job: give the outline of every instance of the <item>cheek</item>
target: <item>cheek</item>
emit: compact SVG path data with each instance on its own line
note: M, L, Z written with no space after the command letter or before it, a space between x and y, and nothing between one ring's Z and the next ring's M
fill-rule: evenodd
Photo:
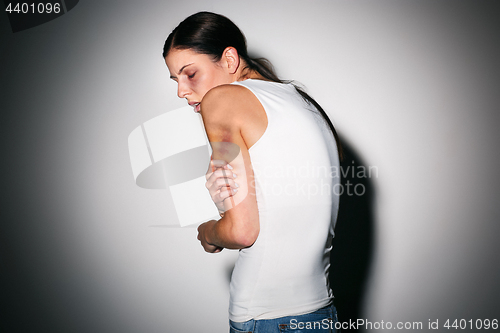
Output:
M212 75L205 75L207 76L200 77L196 84L198 92L204 96L207 92L219 84L216 83L218 82L217 77L216 77Z
M210 81L211 85L210 89L215 87L221 85L229 83L225 77L224 74L219 71L214 71L211 76L211 80Z
M191 86L193 90L202 98L203 98L206 93L213 88L220 85L227 83L224 79L223 75L217 70L213 70L205 73L197 77L195 76L191 82Z

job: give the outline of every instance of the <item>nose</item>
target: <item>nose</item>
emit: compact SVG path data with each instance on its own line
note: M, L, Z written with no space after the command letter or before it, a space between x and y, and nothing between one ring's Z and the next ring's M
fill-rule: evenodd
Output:
M178 97L181 98L186 98L186 97L189 93L189 91L186 86L186 85L180 82L178 84Z

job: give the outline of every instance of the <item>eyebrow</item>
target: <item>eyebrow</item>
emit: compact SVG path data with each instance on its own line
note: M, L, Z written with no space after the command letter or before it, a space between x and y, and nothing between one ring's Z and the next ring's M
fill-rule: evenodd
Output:
M182 67L181 68L177 74L178 75L180 75L185 68L193 64L194 63L190 63L190 64L185 65ZM170 78L172 79L176 78L176 77L171 75Z

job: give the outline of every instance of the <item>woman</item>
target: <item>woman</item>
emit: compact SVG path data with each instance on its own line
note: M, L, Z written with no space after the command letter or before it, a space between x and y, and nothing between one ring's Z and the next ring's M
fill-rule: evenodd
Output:
M330 121L319 105L303 91L290 83L279 80L266 60L249 58L245 38L236 25L224 16L207 12L200 12L187 18L176 27L166 40L163 53L171 78L178 83L178 96L187 100L202 117L213 151L212 171L207 174L207 186L223 217L200 225L198 237L205 251L215 253L225 248L241 250L231 278L229 315L231 332L277 332L302 328L310 332L333 332L336 318L332 292L328 285L329 255L338 206L335 186L339 186L339 178L330 171L338 167L337 135Z

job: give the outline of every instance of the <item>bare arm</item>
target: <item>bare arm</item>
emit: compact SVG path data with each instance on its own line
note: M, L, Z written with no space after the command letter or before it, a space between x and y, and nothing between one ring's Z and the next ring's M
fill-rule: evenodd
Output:
M224 201L225 216L217 221L213 220L200 225L198 238L207 252L218 252L222 248L239 249L251 246L257 239L260 229L258 210L253 182L253 171L247 146L241 133L242 126L245 126L245 117L252 113L252 108L259 107L250 91L243 87L237 86L220 86L207 93L202 102L201 111L209 140L212 144L214 160L223 160L230 164L233 168L232 172L237 175L237 181L240 186L235 194Z

